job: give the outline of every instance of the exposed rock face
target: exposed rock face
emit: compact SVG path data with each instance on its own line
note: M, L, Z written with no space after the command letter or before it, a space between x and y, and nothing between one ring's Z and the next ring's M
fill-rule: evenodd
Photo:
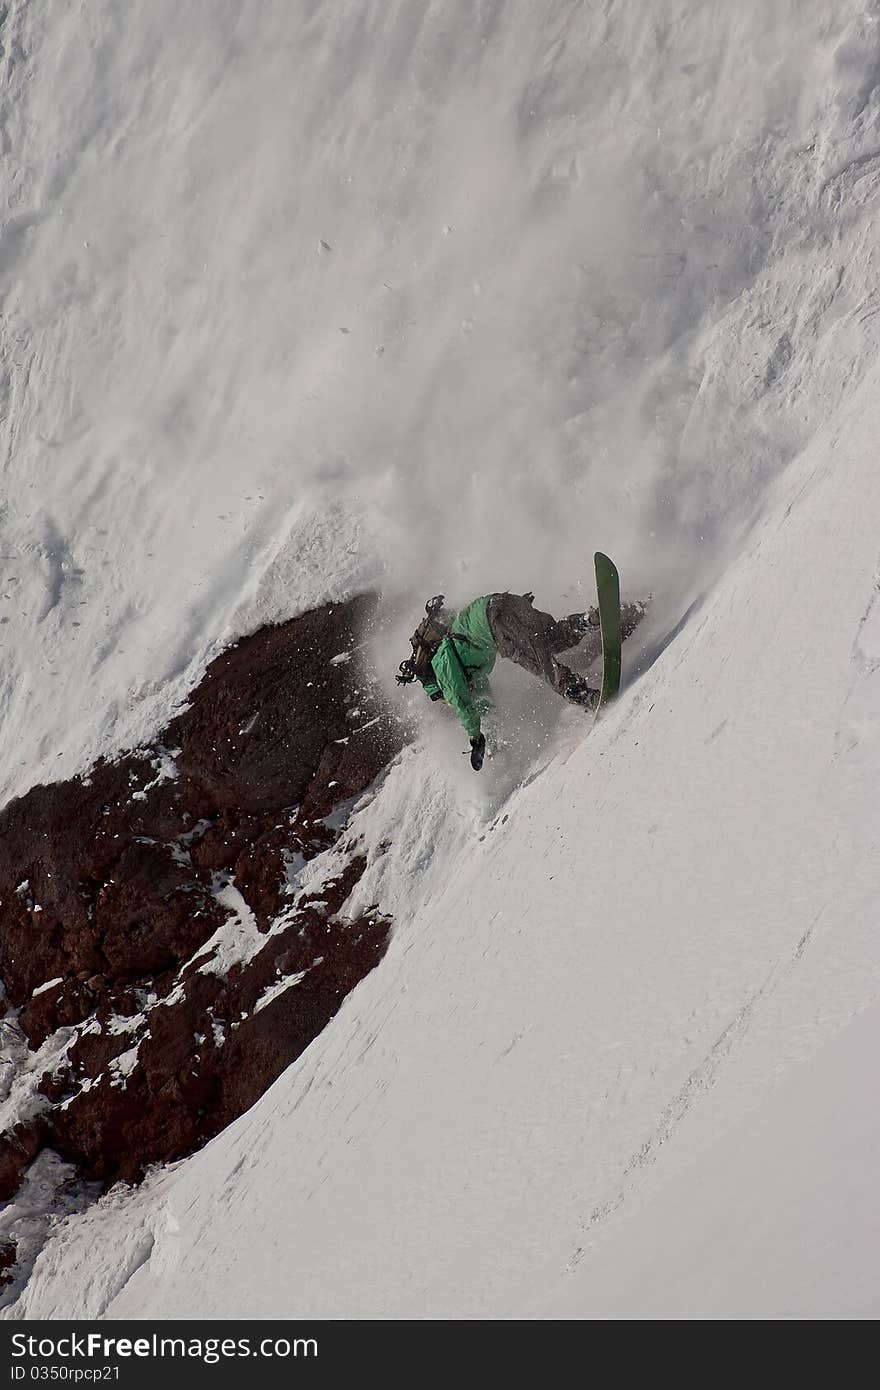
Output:
M0 1240L0 1288L12 1282L14 1277L12 1272L17 1261L17 1243L13 1240Z
M152 746L112 763L100 761L85 778L35 788L0 813L0 971L10 1007L3 1033L26 1043L36 1084L0 1142L0 1198L10 1197L35 1154L48 1145L92 1180L137 1179L148 1164L188 1154L247 1108L326 1025L347 992L382 958L391 924L377 910L351 922L342 910L366 863L344 836L345 815L337 810L330 828L324 818L367 788L403 743L356 653L376 601L365 597L321 608L244 639L214 660L185 710ZM315 871L307 888L296 881L303 865Z

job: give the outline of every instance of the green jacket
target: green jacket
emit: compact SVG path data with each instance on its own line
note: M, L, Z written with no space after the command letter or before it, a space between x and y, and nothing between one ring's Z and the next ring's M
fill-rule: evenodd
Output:
M442 641L431 663L436 682L426 682L424 688L431 699L443 698L454 711L472 740L481 732L481 717L491 705L488 693L488 677L495 664L497 648L487 617L487 607L491 594L476 599L458 613L451 626L450 636Z

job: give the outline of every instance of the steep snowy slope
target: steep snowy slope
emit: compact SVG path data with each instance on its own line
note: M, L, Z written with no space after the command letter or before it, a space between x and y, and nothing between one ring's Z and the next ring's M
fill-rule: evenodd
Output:
M571 603L594 543L615 553L630 587L656 591L639 679L587 740L575 715L518 722L479 781L460 759L461 735L437 722L397 762L352 827L374 856L350 909L379 902L398 924L388 955L323 1034L252 1110L191 1161L58 1224L11 1315L589 1316L608 1271L601 1311L622 1315L651 1304L625 1269L673 1226L689 1279L700 1249L679 1196L686 1169L699 1174L717 1230L734 1239L720 1206L737 1180L736 1143L761 1144L776 1082L790 1099L798 1067L876 997L878 704L877 255L878 14L862 4L616 5L377 3L91 6L85 14L10 3L2 26L4 215L0 252L4 401L2 783L6 796L152 734L218 647L241 631L377 582L390 618L375 660L390 671L415 593L537 585L547 607ZM781 1237L763 1312L846 1311L832 1251L814 1244L810 1289ZM858 1307L871 1307L877 1270L865 1259ZM817 1107L840 1073L817 1058ZM812 1187L841 1186L828 1148ZM857 1136L855 1165L871 1161L874 1131ZM511 702L523 715L533 697L511 679Z
M877 1311L880 1271L870 1243L848 1244L869 1215L861 1208L878 1143L876 1124L860 1124L853 1149L811 1145L811 1133L857 1120L866 1102L864 1067L844 1090L839 1065L814 1071L793 1112L803 1138L772 1124L766 1163L776 1182L764 1195L749 1110L761 1101L772 1115L774 1082L812 1054L880 991L876 906L880 880L875 792L880 771L880 555L877 540L880 488L872 448L878 427L875 371L841 421L821 434L782 482L777 502L701 611L589 738L506 801L503 821L485 821L420 753L404 759L360 819L365 838L399 835L364 893L407 893L394 907L401 923L385 963L352 994L334 1023L249 1114L195 1158L126 1207L113 1202L63 1226L38 1265L23 1307L30 1315L105 1311L113 1316L317 1315L357 1317L627 1315L643 1310L815 1314ZM690 1209L679 1199L660 1254L649 1206L645 1244L653 1276L638 1285L639 1212L656 1186L696 1159L703 1201ZM732 1189L746 1210L766 1210L788 1164L793 1168L781 1236L770 1209L759 1233L724 1210ZM840 1245L800 1237L813 1228L815 1189L837 1195ZM698 1241L707 1209L728 1243L724 1258ZM743 1301L743 1263L775 1271ZM84 1266L101 1272L88 1296L71 1275ZM696 1296L701 1259L713 1276L713 1297ZM459 825L454 859L441 839L453 817ZM424 839L437 835L434 863L425 865ZM613 1264L619 1230L628 1259ZM609 1259L618 1281L602 1291Z
M543 1303L545 1313L551 1317L706 1318L876 1318L880 1285L880 1219L876 1197L876 1176L880 1153L880 1128L876 1108L865 1101L875 1089L880 1012L876 1003L808 1063L795 1067L756 1110L663 1186L650 1206L639 1210L568 1284Z
M859 378L877 339L873 206L877 51L875 16L861 4L744 2L728 8L668 0L658 5L358 0L322 4L229 0L189 9L167 0L52 8L11 0L2 10L0 267L4 477L0 537L3 560L2 785L7 794L84 767L95 754L148 737L230 637L383 575L386 595L527 585L540 573L548 606L585 573L584 558L598 545L616 554L635 587L669 581L690 594L759 506L765 484Z

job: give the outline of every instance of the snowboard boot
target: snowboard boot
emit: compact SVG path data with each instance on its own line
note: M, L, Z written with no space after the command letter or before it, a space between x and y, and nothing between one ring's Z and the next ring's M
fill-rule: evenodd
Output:
M592 607L588 611L570 615L565 621L575 632L579 633L582 638L599 629L600 624L599 611L597 607Z
M640 600L621 604L621 637L624 641L632 634L645 615L650 600Z
M596 710L600 699L600 691L590 686L582 677L577 677L564 692L565 698L570 702L588 710Z

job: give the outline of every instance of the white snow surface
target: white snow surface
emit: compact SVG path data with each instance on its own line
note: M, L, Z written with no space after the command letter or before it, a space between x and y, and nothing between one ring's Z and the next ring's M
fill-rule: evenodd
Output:
M390 951L319 1038L250 1111L195 1157L56 1222L9 1317L875 1317L880 1306L875 1183L880 1124L871 1094L877 1041L880 733L880 528L877 210L880 172L880 7L863 3L446 3L407 1L38 7L11 1L1 32L3 382L1 778L5 796L153 736L221 645L263 623L377 583L388 618L372 654L390 673L424 596L534 587L542 607L584 606L595 545L618 558L627 589L655 593L622 699L593 730L506 671L494 755L477 779L461 757L461 734L426 707L424 733L352 815L370 863L348 910L377 904L396 921Z

